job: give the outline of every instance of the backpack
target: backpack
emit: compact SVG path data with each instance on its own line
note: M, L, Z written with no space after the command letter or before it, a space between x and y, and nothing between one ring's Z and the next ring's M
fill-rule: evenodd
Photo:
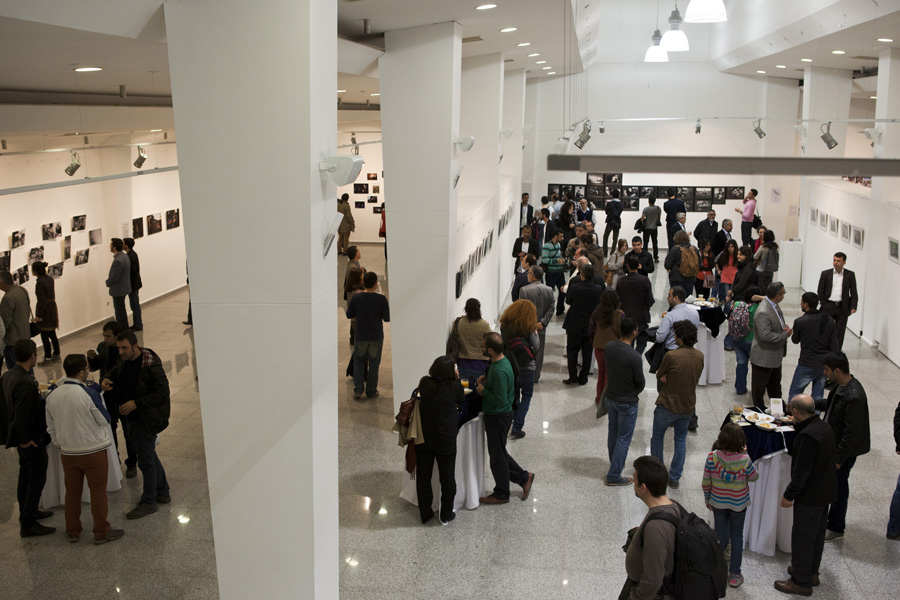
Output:
M530 342L527 338L520 336L510 338L508 345L510 351L513 356L518 367L523 368L527 367L529 363L535 360L535 352Z
M715 534L708 524L694 513L686 511L679 503L675 502L680 514L680 518L665 512L657 512L650 516L648 520L663 520L672 524L675 528L674 570L666 579L664 587L677 599L702 600L724 598L726 594L728 569L724 559L724 554Z
M733 303L731 312L728 318L728 333L734 338L741 339L750 334L750 319L749 304L742 301Z
M772 273L777 272L779 268L779 253L777 249L767 248L760 262L761 271Z
M681 275L688 279L696 278L699 272L699 258L693 247L681 247L681 261L678 270Z

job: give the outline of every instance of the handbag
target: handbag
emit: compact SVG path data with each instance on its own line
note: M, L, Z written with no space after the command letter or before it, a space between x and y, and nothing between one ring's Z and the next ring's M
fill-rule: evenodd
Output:
M400 406L397 414L395 417L396 422L402 427L408 427L418 398L418 388L413 390L410 398L400 403Z
M457 317L454 321L446 346L446 354L453 357L454 359L458 359L459 351L458 328L459 321L463 317Z
M753 229L756 230L760 228L763 224L763 222L761 218L758 214L759 213L754 213L752 224Z
M703 287L707 288L711 288L715 287L715 283L716 279L715 275L711 273L707 273L704 277L703 283Z
M34 320L34 315L32 311L30 303L30 299L26 290L26 298L28 302L29 306L29 311L31 319L29 323L29 338L33 338L38 336L41 334L41 330Z

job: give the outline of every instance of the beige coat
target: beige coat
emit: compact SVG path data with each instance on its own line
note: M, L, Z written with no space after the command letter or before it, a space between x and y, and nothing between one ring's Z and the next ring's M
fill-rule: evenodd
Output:
M338 231L340 233L355 232L355 222L348 202L338 202L338 212L342 214L344 218L339 226Z

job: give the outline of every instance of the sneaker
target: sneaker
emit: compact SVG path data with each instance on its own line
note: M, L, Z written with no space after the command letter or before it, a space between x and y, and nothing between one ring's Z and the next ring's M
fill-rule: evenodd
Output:
M36 523L30 527L22 529L20 529L20 536L23 538L50 535L56 531L56 527L48 527L38 523Z
M96 545L101 545L107 542L114 541L119 539L123 537L125 531L118 529L110 529L103 537L99 538L95 538L93 542Z
M510 437L514 439L520 439L524 437L525 437L526 433L524 431L520 430L516 431L517 430L513 430L510 434Z
M136 466L132 465L133 466L126 466L126 470L125 475L127 479L135 478L137 474L137 470Z
M67 533L66 536L68 543L75 543L79 542L80 538L80 534L79 536L73 536Z
M136 520L157 512L158 509L156 503L152 504L141 502L140 501L134 509L126 514L126 518L129 520Z
M675 481L670 477L668 480L668 486L674 489L678 489L680 485L679 481Z
M605 486L627 486L633 483L633 478L621 478L616 481L608 481L610 480L605 481Z
M168 493L164 495L158 495L156 496L156 500L157 504L167 504L171 503L171 497Z
M731 587L736 588L744 583L744 577L740 574L730 574L728 580L728 585Z
M362 399L363 395L362 393L354 393L353 395L354 399L358 400Z
M444 518L445 517L439 517L440 522L442 526L444 526L448 525L451 521L455 519L455 513L451 513L448 517Z
M839 532L835 532L827 529L824 539L826 543L842 540L845 534Z

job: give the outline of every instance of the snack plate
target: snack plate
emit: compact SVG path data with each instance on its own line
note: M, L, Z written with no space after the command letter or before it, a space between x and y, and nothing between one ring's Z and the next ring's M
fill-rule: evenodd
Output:
M466 396L467 395L473 392L475 390L468 388L464 388L464 392Z
M742 427L750 426L753 424L751 423L746 421L742 421L737 424L740 426L744 426Z
M712 302L704 300L705 301L699 301L699 300L694 302L694 305L704 307L712 307L716 306Z
M763 413L759 413L751 410L745 409L743 413L744 418L748 421L755 424L760 423L768 423L773 421L774 417Z
M759 428L768 431L776 431L777 427L774 423L766 422L758 422L754 424Z
M780 426L775 429L775 431L780 432L789 432L794 431L794 427L792 426Z

